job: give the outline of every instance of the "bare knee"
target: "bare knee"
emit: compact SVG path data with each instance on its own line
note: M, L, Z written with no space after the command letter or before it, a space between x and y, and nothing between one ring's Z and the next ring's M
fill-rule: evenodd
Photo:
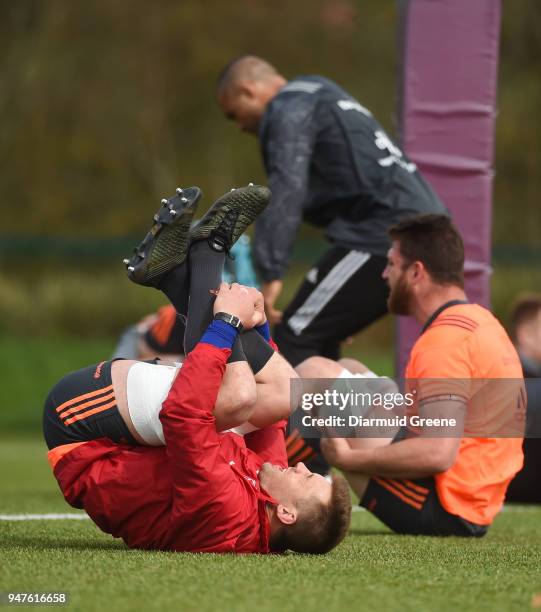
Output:
M290 364L279 354L275 353L260 373L255 376L257 384L258 400L258 405L265 405L267 410L271 410L275 421L289 417L296 404L292 399L296 392L296 386L294 382L299 376Z
M338 362L342 367L346 369L350 372L354 374L363 374L371 370L364 364L356 359L348 358L341 358Z
M314 356L309 358L297 365L295 369L298 375L302 378L334 378L340 375L343 367L337 362L327 358L318 356Z
M276 414L279 419L287 419L300 402L301 388L294 381L298 380L299 376L292 367L287 364L287 369L282 376L277 379L274 384L272 390L276 395Z
M257 401L250 422L257 427L265 427L280 420L288 418L296 405L292 399L295 393L295 380L299 377L289 363L276 352L259 373L255 377L257 384Z

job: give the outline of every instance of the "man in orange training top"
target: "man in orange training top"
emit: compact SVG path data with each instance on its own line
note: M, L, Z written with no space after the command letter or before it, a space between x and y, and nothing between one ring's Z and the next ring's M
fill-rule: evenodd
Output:
M418 435L402 428L394 438L362 439L327 438L322 440L322 449L328 461L344 471L361 504L396 532L409 534L483 536L503 503L508 485L523 464L521 428L516 426L524 415L524 390L521 366L517 353L502 326L487 309L467 301L463 286L464 249L461 237L450 219L441 215L420 215L396 224L390 231L392 243L383 275L390 287L389 310L395 314L413 316L424 327L411 352L406 372L407 384L415 386L417 400L411 408L421 417L454 417L464 428L439 437L427 428ZM321 358L313 358L300 365L297 372L304 377L340 376L344 366Z

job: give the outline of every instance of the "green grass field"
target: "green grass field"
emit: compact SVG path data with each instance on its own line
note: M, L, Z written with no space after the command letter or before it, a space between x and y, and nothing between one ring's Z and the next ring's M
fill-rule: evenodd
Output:
M282 610L300 611L379 610L525 610L530 608L532 599L541 591L541 509L517 507L501 513L487 537L481 540L443 539L395 536L366 512L354 512L350 535L339 548L325 557L303 556L292 554L281 556L225 556L133 551L101 532L88 520L25 521L13 522L0 520L0 591L58 591L70 593L70 607L77 610L172 610L225 611ZM65 504L45 460L45 445L38 439L2 438L0 447L1 475L0 514L76 512Z
M99 531L90 520L0 521L0 591L68 592L73 610L182 610L213 611L276 610L300 612L366 610L527 610L541 603L541 508L518 507L504 510L485 539L475 541L395 536L366 512L354 512L349 538L336 550L325 557L299 556L221 556L133 551ZM110 352L113 342L104 338L91 341L68 338L19 340L4 338L0 345L0 366L3 372L0 409L0 515L77 512L65 504L46 460L46 448L39 435L42 399L55 380L69 370L100 360ZM387 355L374 353L367 360L373 367L388 370L391 364Z

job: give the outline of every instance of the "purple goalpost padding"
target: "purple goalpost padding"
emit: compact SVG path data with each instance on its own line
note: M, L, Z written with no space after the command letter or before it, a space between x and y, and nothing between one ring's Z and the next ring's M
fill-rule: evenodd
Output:
M490 299L491 216L497 80L501 7L499 0L399 0L401 15L401 63L400 129L402 146L449 209L464 238L466 254L465 273L467 295L471 301L488 307ZM396 329L396 358L397 374L402 375L411 348L420 331L419 327L411 318L399 317Z

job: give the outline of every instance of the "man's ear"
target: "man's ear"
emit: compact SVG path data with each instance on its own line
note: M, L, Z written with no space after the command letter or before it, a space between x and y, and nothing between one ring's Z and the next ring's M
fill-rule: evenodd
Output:
M238 86L238 90L239 94L245 96L250 99L254 98L255 96L257 86L255 82L249 81L242 81Z
M519 346L523 346L527 340L528 335L527 330L526 330L524 325L520 325L522 326L517 327L515 334L516 334L517 345Z
M276 508L276 516L281 523L287 525L291 525L297 522L297 512L296 508L292 507L287 507L279 503Z
M523 323L522 325L517 328L516 333L517 340L517 344L521 350L531 351L533 349L535 352L535 344L536 346L535 336L533 333L532 326L527 323Z
M426 269L423 263L419 261L415 261L410 268L411 272L411 278L413 281L417 281L421 280L426 273Z

